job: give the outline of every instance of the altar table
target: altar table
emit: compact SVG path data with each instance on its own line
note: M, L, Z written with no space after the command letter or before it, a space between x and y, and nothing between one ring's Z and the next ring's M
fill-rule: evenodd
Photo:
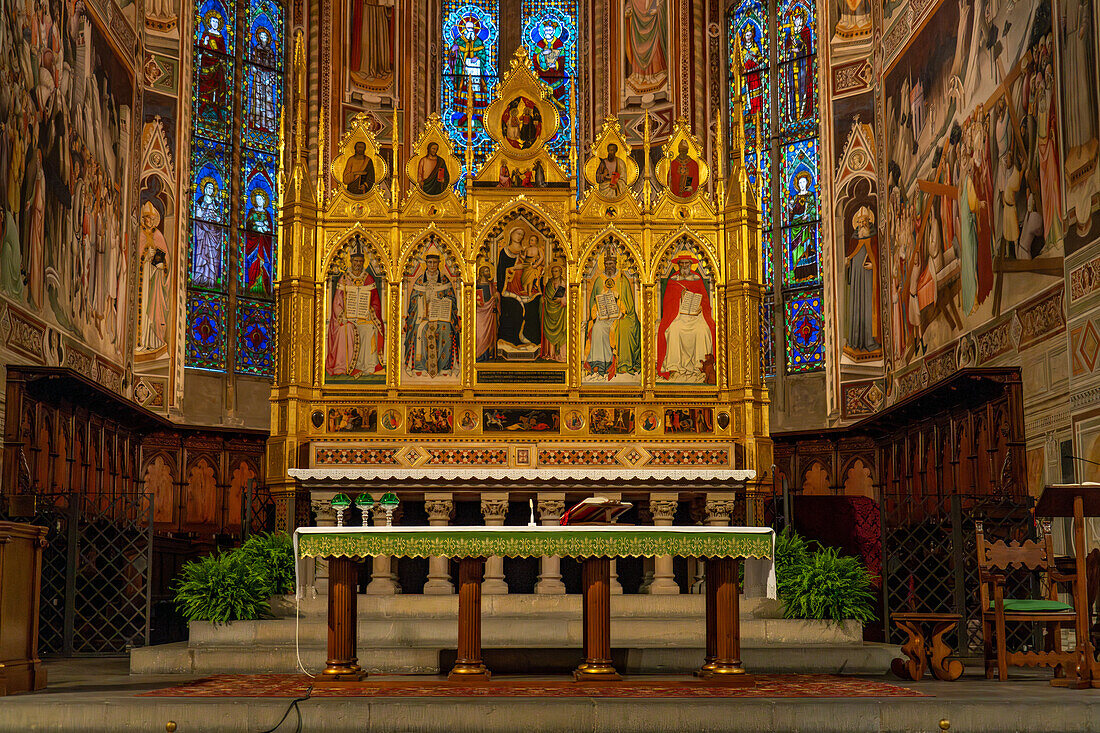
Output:
M620 680L611 660L610 617L610 557L650 557L666 555L703 558L706 564L706 657L697 676L746 684L748 679L740 660L739 597L738 578L742 558L755 558L767 561L768 597L775 597L774 530L765 527L607 526L301 527L294 532L294 548L296 558L326 558L329 564L328 628L328 657L323 677L335 680L360 679L364 674L356 662L356 562L375 555L418 557L450 557L459 559L459 625L456 661L449 678L466 680L489 679L489 672L481 657L481 584L486 556L517 557L567 556L582 559L583 660L573 674L577 680Z

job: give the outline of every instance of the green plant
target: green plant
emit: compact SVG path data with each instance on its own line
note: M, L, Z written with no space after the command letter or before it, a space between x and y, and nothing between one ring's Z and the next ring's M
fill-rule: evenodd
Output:
M787 600L792 590L794 582L802 573L810 559L812 554L809 544L799 535L787 527L776 536L775 567L778 595L780 599Z
M871 575L857 558L840 555L836 548L825 548L812 554L790 582L788 595L783 598L786 606L785 615L789 618L841 620L852 619L865 623L875 620L874 599L871 589Z
M269 611L268 577L245 562L241 552L233 552L210 555L187 563L183 566L175 587L175 600L183 616L190 621L209 621L217 624L240 620L250 620L260 618Z
M288 534L279 531L251 536L238 551L242 555L242 560L256 572L263 574L267 581L267 596L294 592L295 565L292 540Z

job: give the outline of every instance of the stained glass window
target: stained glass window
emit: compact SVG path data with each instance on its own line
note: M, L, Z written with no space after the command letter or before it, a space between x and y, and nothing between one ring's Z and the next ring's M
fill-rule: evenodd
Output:
M273 372L273 305L278 229L278 201L279 125L282 112L284 79L284 20L282 7L273 0L198 0L195 11L191 171L191 222L188 283L188 343L185 362L187 367L271 376Z
M573 86L576 75L577 33L577 10L575 0L524 0L522 7L523 42L532 60L532 65L541 80L549 86L561 119L558 133L547 146L566 173L571 173L569 165L569 148L574 128Z
M766 291L761 328L764 374L773 377L779 370L775 355L786 355L781 364L785 372L810 371L824 366L820 226L819 175L820 166L816 4L806 0L738 0L730 11L726 25L731 63L729 97L743 99L742 127L746 173L760 196L762 276Z
M443 7L442 33L441 114L444 127L453 141L456 155L464 161L468 137L472 146L475 170L484 162L491 148L491 141L482 124L481 115L490 100L490 96L498 80L498 0L445 0ZM472 123L467 124L472 112Z

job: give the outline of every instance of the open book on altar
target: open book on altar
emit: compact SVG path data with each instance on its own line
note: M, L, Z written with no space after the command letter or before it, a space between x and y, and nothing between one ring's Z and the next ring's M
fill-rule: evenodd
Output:
M428 302L428 320L434 322L440 321L449 322L452 320L452 315L453 301L448 298L431 298Z
M616 318L620 315L617 296L614 292L609 291L596 295L597 314L598 318L603 319Z
M681 296L679 307L679 314L683 314L691 316L696 316L701 314L702 306L702 293L685 290Z
M368 321L373 319L374 315L371 306L371 295L375 288L363 286L348 286L345 292L345 317L352 321Z

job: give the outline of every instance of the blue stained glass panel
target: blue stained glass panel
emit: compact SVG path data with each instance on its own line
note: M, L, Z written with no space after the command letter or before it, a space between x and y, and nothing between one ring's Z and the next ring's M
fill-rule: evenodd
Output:
M215 290L225 290L226 286L225 276L227 265L228 239L228 231L225 227L195 220L192 225L190 252L189 283L194 287Z
M240 212L244 229L266 234L273 234L277 225L276 214L277 195L276 186L276 173L278 162L276 155L245 148L241 156L241 171Z
M249 0L247 21L248 23L247 60L279 72L283 71L283 14L281 6L271 0Z
M274 313L271 305L241 299L237 305L236 372L269 376L274 374Z
M279 148L279 123L283 102L282 75L272 70L247 63L245 70L245 80L246 90L243 114L244 125L243 134L243 144L276 152Z
M195 133L222 141L228 141L232 124L232 95L235 88L233 63L231 58L199 48L196 54L193 97L194 101L192 122Z
M187 343L185 364L189 367L218 370L224 370L226 365L226 337L225 326L228 314L227 296L190 292L188 296L187 309L188 314L187 327Z
M780 89L779 94L780 130L782 138L789 139L816 136L818 115L818 97L816 81L817 67L817 57L806 57L783 63L779 68Z
M780 41L778 50L779 60L786 61L812 55L816 52L816 5L806 0L778 0L778 32Z
M274 236L247 231L240 236L239 269L239 285L243 291L255 296L270 298L273 294L274 264Z
M775 376L775 349L774 326L774 309L772 295L769 291L765 296L760 308L760 334L761 364L762 374L766 377Z
M820 291L788 296L785 301L787 338L786 347L787 372L795 372L809 371L819 367L824 361L823 305Z
M522 10L523 41L532 59L532 64L540 79L550 87L553 100L561 117L558 132L547 146L563 169L569 174L569 147L573 132L572 88L576 74L577 30L576 20L577 10L575 0L524 0Z
M227 150L224 144L197 137L192 140L192 193L191 212L194 219L213 223L228 224L229 220L228 203L230 188L226 174L227 162Z
M480 167L491 148L491 140L484 129L481 118L497 80L498 0L480 0L461 2L447 0L443 3L441 97L441 116L445 130L451 138L456 156L464 160L468 134L473 148L475 168ZM471 108L473 113L471 129L467 130L467 120Z

